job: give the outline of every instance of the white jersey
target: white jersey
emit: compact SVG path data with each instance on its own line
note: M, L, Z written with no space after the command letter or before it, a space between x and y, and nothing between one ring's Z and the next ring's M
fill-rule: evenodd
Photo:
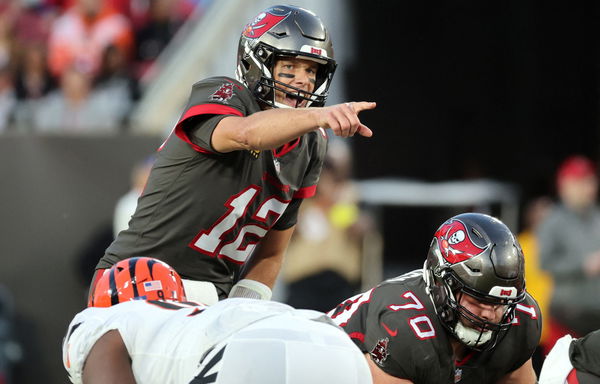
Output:
M567 377L573 368L569 356L569 348L571 343L574 339L569 335L565 335L557 341L545 360L540 374L539 383L542 384L563 384L567 383Z
M146 301L130 301L106 308L88 308L76 315L69 327L63 343L63 363L73 383L81 383L84 363L91 349L99 338L110 330L118 330L129 353L136 382L141 383L189 383L196 378L201 382L227 383L244 382L242 363L235 362L233 369L221 369L218 381L202 381L201 379L221 368L210 360L220 353L219 360L226 345L224 365L233 359L249 360L253 351L243 351L237 356L233 355L236 346L230 342L251 329L273 339L273 328L279 333L274 337L284 339L293 337L295 342L301 337L310 339L317 335L318 341L333 355L345 355L356 368L345 374L336 374L347 383L370 383L370 378L362 379L368 372L363 356L342 330L331 324L324 325L321 319L325 317L323 313L306 310L298 310L281 303L248 299L228 299L209 306L168 302ZM319 346L311 339L304 348L318 350ZM259 324L266 324L270 334L265 333L265 327L257 330ZM239 380L227 377L243 375ZM249 367L250 372L259 367Z

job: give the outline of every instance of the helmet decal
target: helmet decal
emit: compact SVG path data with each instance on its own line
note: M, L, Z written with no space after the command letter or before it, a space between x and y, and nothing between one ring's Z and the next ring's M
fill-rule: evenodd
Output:
M440 227L435 236L438 240L440 250L445 260L453 264L469 259L482 253L487 248L482 248L474 244L464 224L457 220L451 220Z
M273 27L289 16L291 12L281 15L277 15L270 12L262 12L250 23L244 28L243 35L249 38L258 38L268 31Z

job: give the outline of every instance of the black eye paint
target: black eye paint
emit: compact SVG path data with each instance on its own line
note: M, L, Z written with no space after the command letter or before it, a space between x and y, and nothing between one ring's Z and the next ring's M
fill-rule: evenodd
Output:
M309 82L313 84L317 83L316 82L316 79L310 78L309 77Z
M280 77L287 78L295 78L295 75L294 74L284 73L278 73L279 78Z

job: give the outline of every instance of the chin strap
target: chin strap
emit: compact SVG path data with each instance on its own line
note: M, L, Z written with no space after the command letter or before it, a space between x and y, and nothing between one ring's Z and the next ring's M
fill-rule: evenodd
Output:
M272 292L270 288L266 285L257 281L248 279L242 279L235 284L232 288L230 292L229 297L248 298L264 300L270 300L272 296Z
M481 332L471 328L464 325L459 321L458 321L454 329L456 335L461 342L470 347L479 347L490 341L492 336L493 332L488 330L488 331Z

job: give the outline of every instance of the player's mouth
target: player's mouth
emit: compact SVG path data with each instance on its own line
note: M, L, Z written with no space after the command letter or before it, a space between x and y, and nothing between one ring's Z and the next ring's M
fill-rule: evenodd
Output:
M284 104L288 105L294 108L302 107L306 104L306 100L301 97L296 95L286 94L285 93L284 101L283 99Z

